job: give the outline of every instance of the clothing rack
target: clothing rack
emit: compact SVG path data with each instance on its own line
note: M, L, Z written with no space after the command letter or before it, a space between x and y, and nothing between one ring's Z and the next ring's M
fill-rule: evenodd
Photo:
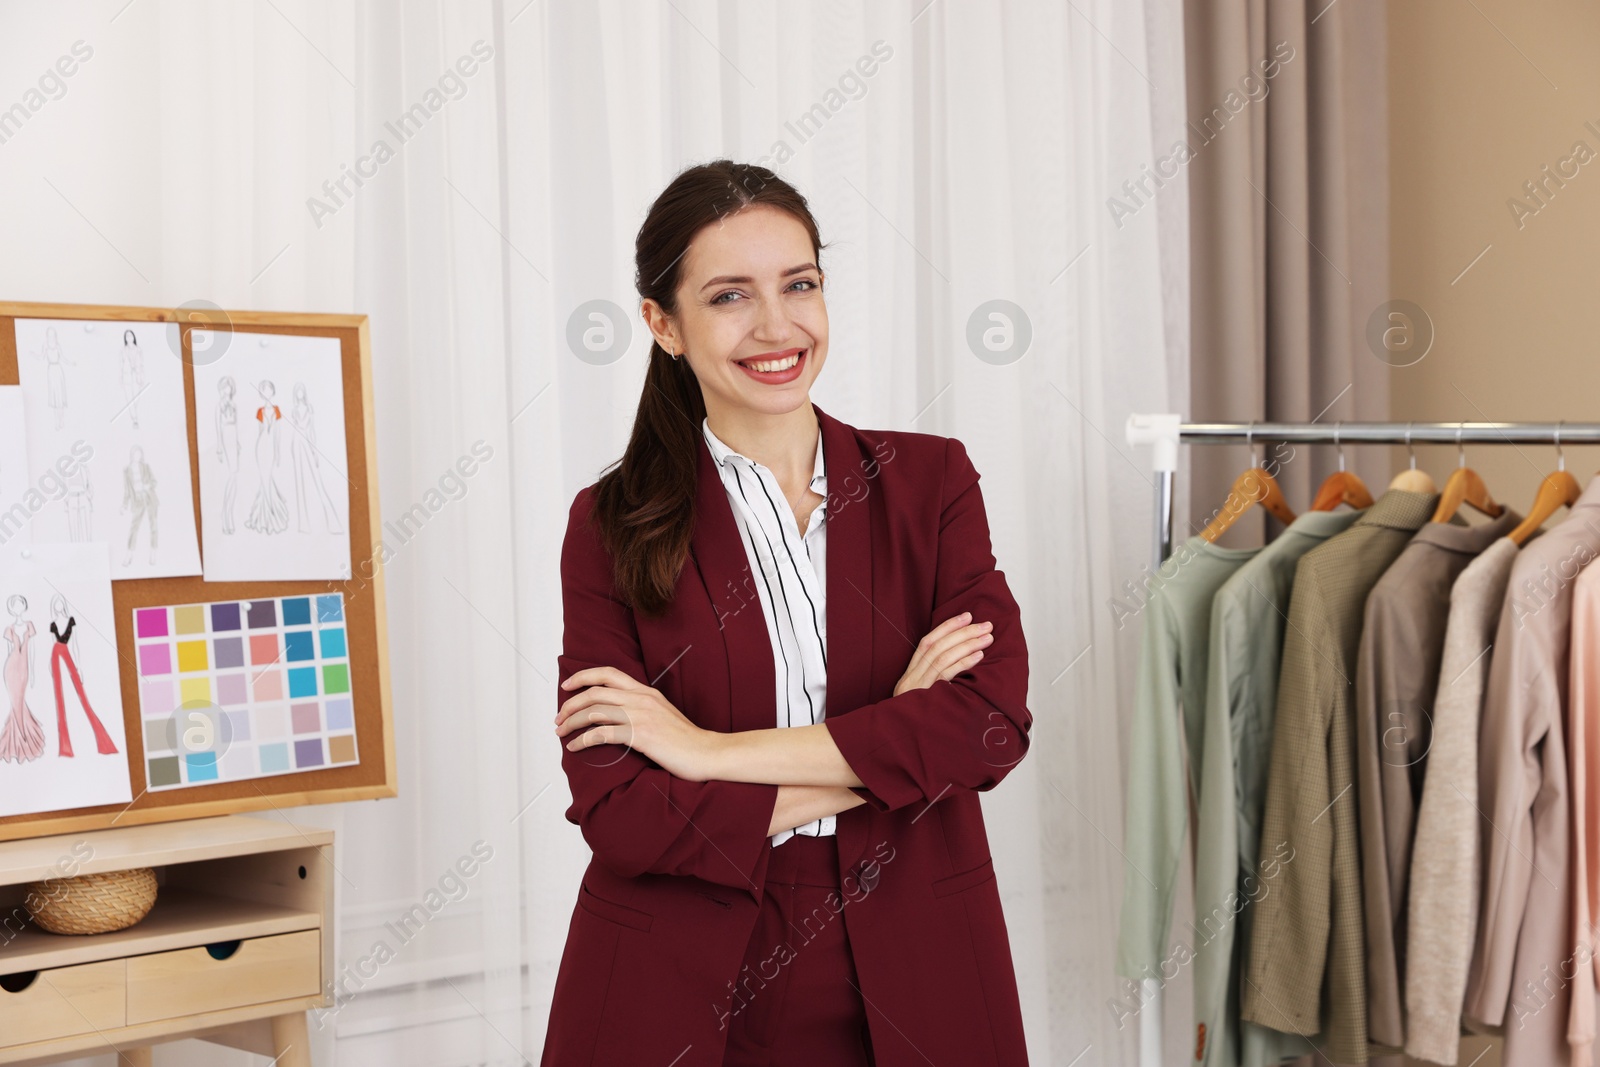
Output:
M1600 423L1580 422L1311 422L1183 423L1179 414L1131 414L1124 429L1129 445L1152 445L1155 478L1152 570L1158 570L1171 553L1173 538L1173 489L1179 444L1241 444L1269 443L1413 445L1418 444L1544 444L1559 447L1569 444L1600 444ZM1160 984L1147 979L1142 992L1139 1019L1139 1062L1142 1067L1162 1067L1162 1000Z

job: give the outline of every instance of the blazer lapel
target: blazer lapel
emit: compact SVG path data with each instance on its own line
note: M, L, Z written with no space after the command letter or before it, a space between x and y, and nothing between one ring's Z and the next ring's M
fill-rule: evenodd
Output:
M775 652L771 645L757 589L758 575L752 570L716 463L702 434L697 433L699 465L691 554L707 591L724 648L729 679L729 729L733 731L773 728L777 726L775 695Z
M853 428L830 416L813 404L821 426L828 491L826 518L826 602L828 667L826 717L842 716L872 701L873 621L872 555L877 486L876 480L865 475L876 468L864 464L865 456ZM868 805L859 805L838 814L834 827L841 876L849 893L860 874L854 869L865 849L877 814Z
M872 498L876 483L865 478L862 466L863 452L851 427L828 415L813 403L821 425L828 490L826 514L826 607L828 664L826 716L835 717L870 702L872 651ZM865 485L865 495L857 490Z

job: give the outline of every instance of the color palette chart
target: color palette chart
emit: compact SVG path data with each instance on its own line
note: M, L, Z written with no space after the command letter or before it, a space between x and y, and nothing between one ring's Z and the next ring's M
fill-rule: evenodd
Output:
M138 608L133 613L148 789L159 791L316 770L358 763L342 593Z

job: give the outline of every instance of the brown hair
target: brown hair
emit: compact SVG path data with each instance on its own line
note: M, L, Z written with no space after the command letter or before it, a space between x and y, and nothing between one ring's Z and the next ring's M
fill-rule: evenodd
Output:
M686 357L675 360L652 338L645 381L630 438L622 458L598 479L592 518L614 563L615 582L623 599L636 609L657 616L670 605L692 538L702 419L707 415L701 390ZM819 267L822 242L804 196L766 167L721 159L683 170L655 200L636 238L636 287L641 299L655 299L668 314L676 314L682 260L692 239L706 226L760 203L788 212L808 230Z

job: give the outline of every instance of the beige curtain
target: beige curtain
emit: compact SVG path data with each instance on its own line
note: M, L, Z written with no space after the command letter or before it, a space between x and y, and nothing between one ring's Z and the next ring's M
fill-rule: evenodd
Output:
M1330 422L1388 419L1388 364L1366 344L1367 320L1395 295L1388 291L1386 61L1384 6L1361 0L1185 0L1190 215L1191 299L1190 419L1197 421L1293 420ZM1248 461L1243 445L1188 447L1187 499L1179 499L1179 540L1205 526ZM1278 477L1295 511L1304 510L1323 477L1338 466L1332 446L1259 447L1263 459L1279 461ZM1392 473L1386 447L1345 448L1346 460L1378 494ZM1225 537L1224 544L1260 544L1267 518L1254 508Z

